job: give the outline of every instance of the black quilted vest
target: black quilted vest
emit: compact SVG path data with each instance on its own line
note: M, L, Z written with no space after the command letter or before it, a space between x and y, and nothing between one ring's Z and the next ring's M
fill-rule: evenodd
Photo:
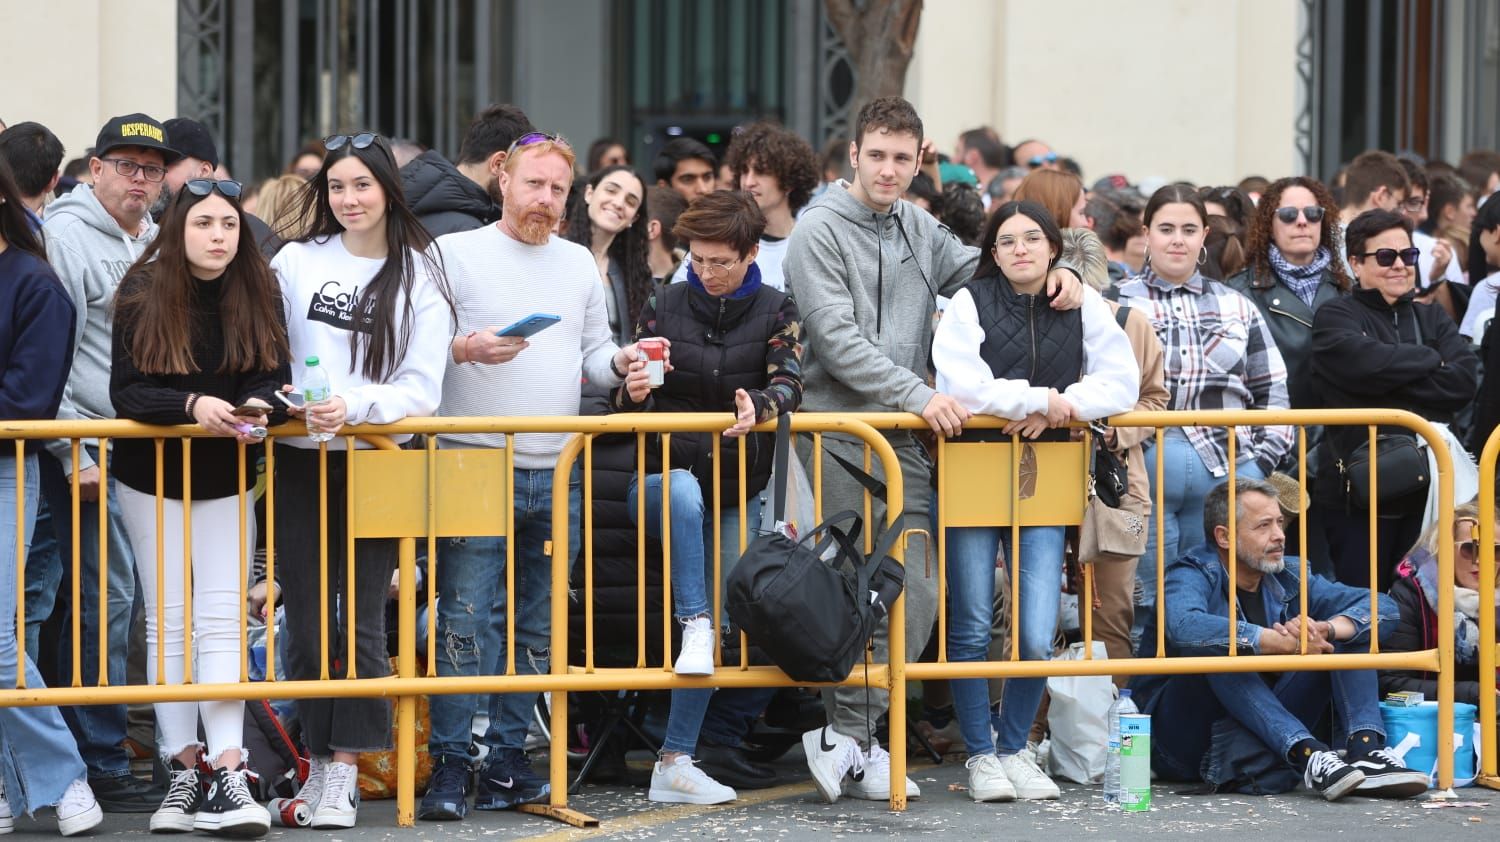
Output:
M996 379L1025 379L1031 386L1056 388L1059 392L1080 381L1083 370L1083 332L1081 308L1065 311L1054 310L1044 296L1016 293L1004 277L997 274L974 279L966 285L975 303L979 322L985 334L979 353ZM966 431L959 441L1009 441L998 429ZM1066 441L1070 437L1067 428L1044 431L1039 441Z
M672 371L666 374L663 386L655 390L653 411L733 413L735 389L757 390L767 385L767 348L786 294L764 285L746 299L716 298L686 283L668 284L658 293L653 333L670 339ZM698 479L706 500L712 500L712 437L707 434L672 433L671 468L692 470ZM750 434L746 442L747 495L757 494L766 485L773 464L774 438L771 434ZM726 438L721 442L721 493L726 501L738 495L738 442ZM660 436L648 436L647 471L660 471Z

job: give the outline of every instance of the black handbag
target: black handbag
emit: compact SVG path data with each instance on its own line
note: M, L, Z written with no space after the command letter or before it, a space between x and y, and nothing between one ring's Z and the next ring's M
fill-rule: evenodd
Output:
M1090 474L1093 486L1093 492L1102 503L1111 508L1119 508L1128 487L1128 467L1124 461L1105 444L1106 427L1102 424L1095 422L1090 424L1093 443L1090 465Z
M901 532L899 523L887 530L868 559L857 548L863 521L857 513L847 510L830 517L796 541L779 529L754 538L729 576L726 607L731 619L788 677L801 682L833 682L845 680L861 658L882 619L904 586L904 569L888 555ZM778 426L773 510L776 524L784 520L785 477L790 451L790 418L784 414ZM833 558L826 562L823 555L832 549Z
M1413 513L1408 508L1423 505L1431 481L1429 459L1411 435L1381 434L1376 436L1376 500L1380 514L1400 515ZM1347 458L1338 463L1350 505L1360 509L1368 509L1371 484L1371 460L1369 439L1363 439Z

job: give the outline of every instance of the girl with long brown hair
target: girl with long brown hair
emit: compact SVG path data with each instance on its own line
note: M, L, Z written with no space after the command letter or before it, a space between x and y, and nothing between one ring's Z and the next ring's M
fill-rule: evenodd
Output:
M254 472L239 472L239 445L248 445L247 464L254 464L268 423L285 419L273 408L275 391L288 379L288 345L276 281L258 249L238 200L242 189L238 182L191 179L168 208L159 235L126 274L116 292L110 393L118 418L163 425L197 424L217 437L195 442L185 484L183 443L168 439L162 452L162 480L158 485L154 440L121 438L114 445L114 470L120 485L120 505L134 551L145 605L148 681L181 684L187 671L186 591L192 589L193 677L198 683L236 683L240 673L239 623L247 584L242 577L241 554L253 552L254 535L241 527L240 493L254 485ZM253 798L245 779L242 700L156 703L159 752L172 771L168 793L149 823L153 833L204 830L226 835L260 835L269 825L269 814ZM198 769L200 721L213 774L212 796L206 798ZM164 498L161 531L157 532L157 494ZM192 524L191 546L184 546L184 518ZM184 561L192 564L191 585L184 579ZM157 566L158 546L165 562Z

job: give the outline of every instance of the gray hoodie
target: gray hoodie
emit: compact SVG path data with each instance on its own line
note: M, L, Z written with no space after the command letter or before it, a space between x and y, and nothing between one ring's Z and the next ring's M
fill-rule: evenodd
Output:
M842 180L822 193L801 215L791 237L783 274L802 314L806 332L803 363L804 409L810 411L922 412L936 391L925 381L937 296L951 296L972 278L980 251L964 244L930 214L901 199L888 214L873 211L849 193L848 183Z
M58 414L60 420L105 419L116 417L109 392L111 366L111 312L116 287L126 271L157 235L158 226L147 217L142 234L129 236L99 202L90 185L80 185L47 208L44 230L48 259L68 291L76 309L73 365ZM71 446L65 440L49 443L48 448L71 471ZM81 450L79 470L85 470L95 463Z

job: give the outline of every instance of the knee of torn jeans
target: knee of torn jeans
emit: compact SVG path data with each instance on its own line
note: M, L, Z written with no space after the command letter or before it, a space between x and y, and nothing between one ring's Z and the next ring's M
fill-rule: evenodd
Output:
M550 666L550 647L533 648L529 646L525 648L528 661L533 670L539 673L547 670Z
M450 662L455 663L465 659L465 656L477 656L477 636L472 634L462 634L449 631L444 631L443 636L444 648Z

